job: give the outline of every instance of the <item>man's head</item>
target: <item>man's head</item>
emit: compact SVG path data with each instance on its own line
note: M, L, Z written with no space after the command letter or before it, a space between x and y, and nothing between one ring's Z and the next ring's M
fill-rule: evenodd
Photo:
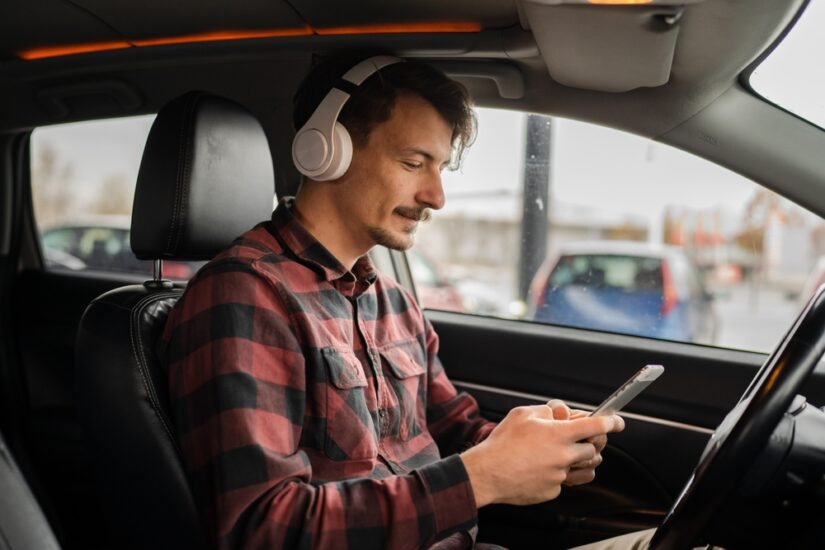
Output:
M428 64L408 61L403 63L391 64L376 71L359 86L348 86L345 91L350 94L337 119L348 131L355 147L362 147L366 145L369 135L376 125L388 120L396 100L402 94L417 95L429 103L445 120L451 128L453 153L449 168L454 169L458 167L463 153L475 137L475 119L467 89ZM315 65L301 84L294 98L293 121L296 130L300 129L309 119L330 91L341 82L341 77L350 69L363 61L383 57L358 53L344 53L323 60Z
M298 199L311 196L316 203L322 195L329 217L340 226L340 239L350 241L349 249L363 253L375 244L404 250L412 245L417 222L428 217L428 210L442 208L444 200L440 174L443 169L457 167L463 152L474 138L475 120L466 89L429 65L413 62L400 62L385 67L373 74L351 92L351 97L344 105L338 119L348 130L353 142L353 159L344 176L329 182L304 181ZM318 105L343 74L364 57L341 56L321 63L307 77L296 95L294 117L296 128L303 126Z

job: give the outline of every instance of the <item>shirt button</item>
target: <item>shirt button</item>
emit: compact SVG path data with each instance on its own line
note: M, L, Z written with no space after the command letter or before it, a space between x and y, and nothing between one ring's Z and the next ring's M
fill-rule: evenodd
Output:
M383 409L379 409L378 413L379 417L378 426L379 435L383 437L385 435L387 428L386 415L386 411Z

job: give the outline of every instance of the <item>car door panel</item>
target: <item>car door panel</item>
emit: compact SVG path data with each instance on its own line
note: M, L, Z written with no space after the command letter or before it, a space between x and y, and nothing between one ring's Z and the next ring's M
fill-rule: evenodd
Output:
M630 413L625 415L626 427L624 432L610 436L609 443L619 458L634 469L643 470L637 473L641 479L648 479L649 488L646 492L651 498L666 499L675 497L694 466L713 430L683 424L667 422L656 418ZM505 393L501 390L468 383L456 382L456 387L473 395L477 399L486 419L497 421L504 417L507 411L516 406L544 404L550 397L533 394L521 394ZM678 446L679 452L673 453L673 446ZM600 469L599 474L605 473Z
M442 312L427 311L440 337L440 356L453 380L555 397L594 407L646 363L665 365L665 373L627 407L628 411L682 423L713 429L737 401L766 358L766 354L724 349L532 323ZM814 403L825 402L825 373L820 368L806 384L804 394Z
M20 274L17 283L15 310L19 323L19 346L21 358L28 380L29 401L32 408L63 406L73 402L73 380L74 342L80 317L88 304L100 294L117 287L140 282L145 279L101 273L76 273L70 272L30 270Z
M102 548L107 546L107 534L100 519L101 510L93 487L91 465L82 429L77 418L74 387L74 343L80 317L88 304L100 294L117 287L138 282L134 277L95 273L80 273L57 271L28 270L19 274L15 289L14 314L18 322L15 335L28 406L22 422L22 434L29 460L40 478L33 488L44 506L64 548Z
M528 508L496 506L481 511L481 538L517 548L532 548L539 542L560 548L632 530L656 526L692 472L715 426L737 401L767 355L537 324L434 311L426 312L440 337L440 358L456 387L475 396L486 418L499 421L513 406L542 404L549 398L561 398L574 407L593 408L645 363L664 364L665 374L628 405L624 414L627 424L625 432L611 435L595 481L582 487L565 488L557 500ZM823 376L817 373L805 389L810 401L823 403ZM513 531L514 523L522 527Z
M625 416L627 427L623 433L610 435L608 447L603 451L604 463L599 467L595 482L578 487L565 488L559 498L554 501L533 507L496 506L481 511L481 527L483 538L505 544L510 547L533 547L538 540L552 536L548 541L551 547L565 548L597 538L612 536L629 531L656 527L695 465L711 433L709 429L669 422L631 413ZM510 408L517 406L543 404L548 397L459 382L457 388L474 395L488 420L500 420ZM515 523L524 526L517 537L513 539L511 526ZM534 516L536 521L526 519Z

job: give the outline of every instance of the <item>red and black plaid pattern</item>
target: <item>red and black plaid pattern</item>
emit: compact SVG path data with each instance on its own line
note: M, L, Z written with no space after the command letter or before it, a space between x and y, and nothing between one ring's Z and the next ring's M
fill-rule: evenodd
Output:
M349 272L293 218L287 201L280 203L271 220L248 231L198 273L168 318L161 350L169 369L170 391L179 438L190 480L208 527L220 548L422 548L440 541L439 548L468 545L477 520L473 494L461 459L455 453L487 436L494 425L480 418L477 403L467 394L457 394L437 358L438 338L412 298L390 278L376 273L366 256Z

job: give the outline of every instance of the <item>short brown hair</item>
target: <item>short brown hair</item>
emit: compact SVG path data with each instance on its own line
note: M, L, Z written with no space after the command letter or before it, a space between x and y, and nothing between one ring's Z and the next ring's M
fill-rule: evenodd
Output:
M359 86L344 106L338 119L348 130L356 147L367 144L370 132L378 125L388 120L399 95L406 93L415 94L429 103L445 119L452 130L452 154L450 169L459 167L464 152L472 143L475 137L476 121L469 94L465 87L428 64L412 61L407 61L384 67L368 78ZM303 126L323 99L345 72L359 62L376 54L344 53L326 59L315 65L299 87L294 99L293 120L296 130Z

